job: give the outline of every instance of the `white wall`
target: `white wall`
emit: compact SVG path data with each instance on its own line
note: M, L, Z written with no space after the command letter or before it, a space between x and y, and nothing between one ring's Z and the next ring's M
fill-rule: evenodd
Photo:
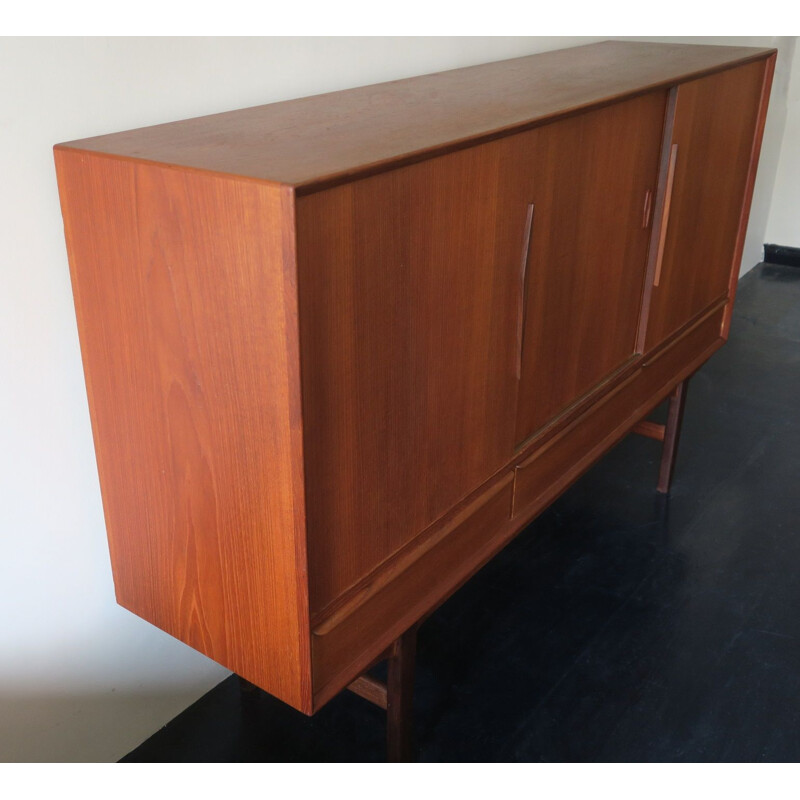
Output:
M788 118L787 97L792 69L796 69L799 59L795 58L797 37L775 37L775 46L779 50L762 147L762 153L757 174L740 275L763 259L763 245L768 241L767 234L775 208L774 191L782 171L779 161L789 150L797 160L799 150L797 138L790 146L791 137L787 136L787 122ZM800 194L796 185L793 189L795 219L800 213Z
M777 174L772 195L765 241L769 243L800 248L800 56L796 52L791 64L791 76L789 80L785 128L779 160L777 164Z
M0 537L0 760L113 760L122 756L224 677L226 671L115 605L111 579L51 151L56 142L186 117L552 49L593 40L582 37L317 39L5 39L0 41L0 312ZM762 170L754 210L755 227L744 263L755 264L763 237L774 169ZM779 103L775 103L775 128L764 152L764 163L776 163L782 123ZM745 43L774 46L777 37L759 37Z

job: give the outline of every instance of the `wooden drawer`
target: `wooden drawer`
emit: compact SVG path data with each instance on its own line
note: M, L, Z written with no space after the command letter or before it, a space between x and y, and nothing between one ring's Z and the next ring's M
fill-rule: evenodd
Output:
M513 508L513 516L532 517L545 508L669 394L678 383L693 372L723 341L720 335L724 306L719 305L675 340L670 346L648 360L632 375L516 467Z
M312 664L314 707L319 707L354 679L395 639L429 610L435 607L490 558L511 537L510 521L513 481L513 474L509 471L478 497L469 502L421 537L418 543L373 575L369 583L363 586L325 620L315 626L312 633Z

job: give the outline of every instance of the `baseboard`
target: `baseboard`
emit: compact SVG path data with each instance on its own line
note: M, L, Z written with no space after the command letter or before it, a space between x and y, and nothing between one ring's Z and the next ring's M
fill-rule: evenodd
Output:
M796 267L800 267L800 248L784 246L772 244L765 244L764 247L765 252L764 259L766 263Z

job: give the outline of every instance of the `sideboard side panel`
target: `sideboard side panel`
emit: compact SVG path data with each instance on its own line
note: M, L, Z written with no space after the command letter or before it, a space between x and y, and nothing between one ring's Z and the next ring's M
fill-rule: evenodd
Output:
M299 709L310 712L310 667L304 545L304 514L294 274L293 198L289 189L56 148L56 159L80 338L117 599L125 607Z

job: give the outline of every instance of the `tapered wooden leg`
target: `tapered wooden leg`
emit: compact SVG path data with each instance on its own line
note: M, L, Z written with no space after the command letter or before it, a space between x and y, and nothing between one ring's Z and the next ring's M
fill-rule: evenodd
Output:
M373 665L383 660L387 661L387 683L383 684L365 672L348 686L349 690L387 711L387 760L393 762L413 761L413 697L417 631L420 622L410 629L392 644L390 648L375 661Z
M393 652L388 660L387 691L387 760L391 762L405 762L413 760L413 699L417 630L414 626L395 642Z
M668 416L664 431L663 447L657 491L663 494L669 493L673 475L686 399L688 384L688 378L676 386L669 400Z

